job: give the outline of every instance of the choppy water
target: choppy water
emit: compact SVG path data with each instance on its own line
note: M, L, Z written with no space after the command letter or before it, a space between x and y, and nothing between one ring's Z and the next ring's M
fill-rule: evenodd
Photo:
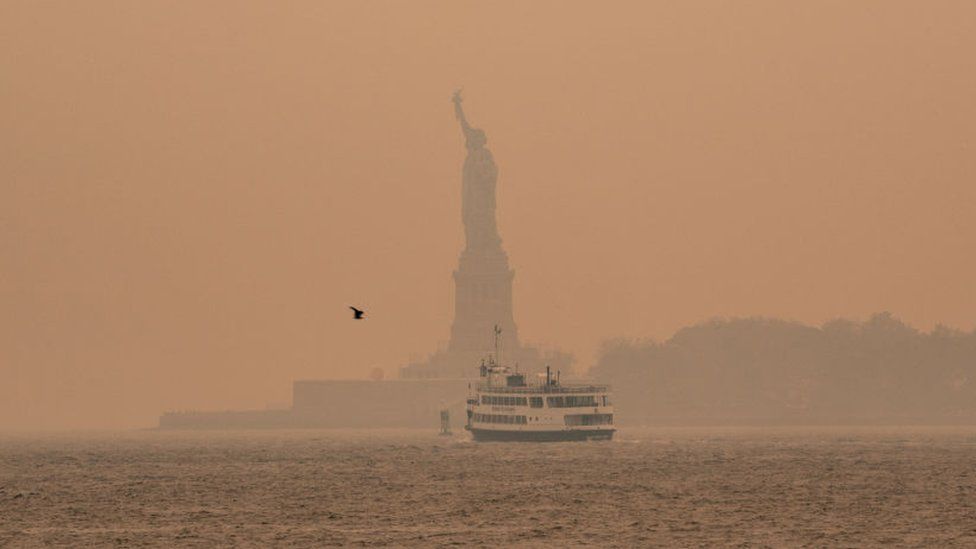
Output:
M471 443L462 434L449 439L424 432L355 432L327 431L232 433L147 432L77 436L0 435L0 545L119 545L210 546L216 544L267 545L438 545L795 546L946 545L976 546L976 429L806 429L800 431L749 429L655 429L622 431L613 442L538 444Z

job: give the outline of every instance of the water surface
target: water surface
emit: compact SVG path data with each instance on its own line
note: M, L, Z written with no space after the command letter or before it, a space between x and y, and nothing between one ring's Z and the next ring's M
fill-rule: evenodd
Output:
M427 431L138 432L73 435L0 435L0 545L111 545L210 546L214 544L266 545L494 545L823 546L976 546L976 428L913 428L624 429L613 442L533 444L473 443L464 435L443 438Z

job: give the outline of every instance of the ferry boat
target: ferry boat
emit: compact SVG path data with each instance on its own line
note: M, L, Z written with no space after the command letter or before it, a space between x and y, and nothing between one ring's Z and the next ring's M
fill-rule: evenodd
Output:
M493 356L480 365L480 379L472 389L467 402L467 420L465 429L470 431L476 441L559 441L610 440L615 432L609 386L588 384L562 384L558 374L554 377L549 368L532 383L527 382L524 375L496 363Z

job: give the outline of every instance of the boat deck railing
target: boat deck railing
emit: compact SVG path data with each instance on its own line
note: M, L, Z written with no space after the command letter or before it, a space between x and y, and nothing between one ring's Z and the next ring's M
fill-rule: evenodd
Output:
M484 392L516 394L536 393L559 394L600 393L609 392L610 387L606 385L543 385L509 386L495 385L483 382L477 384L477 390Z

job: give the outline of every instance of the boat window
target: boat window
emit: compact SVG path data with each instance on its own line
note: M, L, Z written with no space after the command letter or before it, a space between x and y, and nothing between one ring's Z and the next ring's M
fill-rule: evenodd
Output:
M474 422L502 424L527 424L527 416L521 415L482 414L477 413L473 414Z
M529 400L531 407L536 408L542 408L543 406L543 398L541 397L529 397Z
M487 395L483 395L481 403L496 406L528 406L527 397L506 396Z
M595 395L588 395L582 396L570 395L568 396L547 397L547 402L548 406L553 408L572 407L596 407L598 405Z

